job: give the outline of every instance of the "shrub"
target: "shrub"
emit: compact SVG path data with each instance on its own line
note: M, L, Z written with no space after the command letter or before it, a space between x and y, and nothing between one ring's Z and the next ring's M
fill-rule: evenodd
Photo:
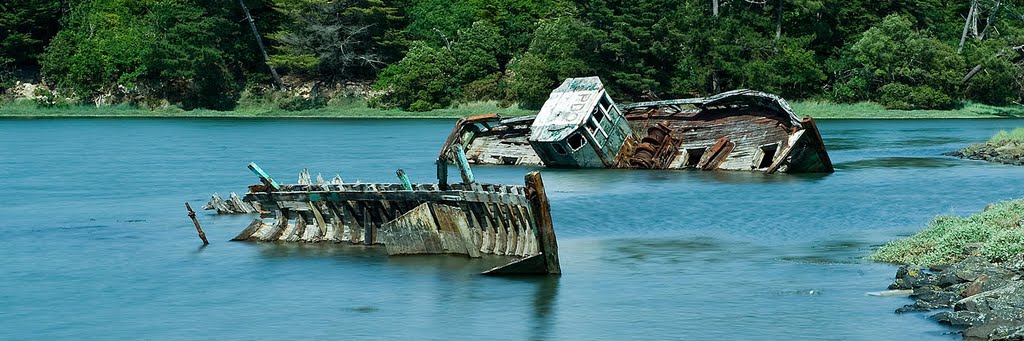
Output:
M878 98L878 102L887 108L892 109L906 110L923 109L950 109L955 105L955 101L950 97L928 86L911 86L900 83L890 83L883 86L879 89L880 96Z
M1002 261L1017 255L1024 253L1024 230L1021 226L1024 215L1024 198L991 205L982 212L968 217L939 216L932 220L926 229L910 237L890 242L880 248L868 258L874 260L927 266L954 263L964 258L963 249L967 243L982 243L980 253L991 261Z
M443 48L434 48L422 43L417 43L411 48L406 56L399 62L384 69L374 86L379 93L370 99L370 104L377 107L392 108L398 108L414 111L425 111L447 107L452 103L455 91L455 85L452 81L457 66L450 50Z
M847 63L853 68L851 72L867 81L868 86L864 91L870 99L875 100L891 109L949 109L955 104L953 98L957 97L965 64L964 59L950 46L922 31L915 30L910 18L899 15L890 15L884 19L882 23L866 31L859 40L849 47Z
M1000 131L989 140L990 143L998 144L1002 144L1011 142L1024 143L1024 128L1017 128L1009 132L1004 130Z
M288 111L298 111L314 109L325 107L327 104L327 99L322 96L316 95L307 97L295 96L287 97L278 102L278 108Z

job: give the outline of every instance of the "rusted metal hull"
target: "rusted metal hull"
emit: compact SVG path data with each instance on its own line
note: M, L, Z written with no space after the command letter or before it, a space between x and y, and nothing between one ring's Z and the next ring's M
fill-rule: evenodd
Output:
M655 169L742 170L770 173L783 172L793 173L806 172L830 173L834 171L825 146L814 120L809 117L798 119L783 99L773 95L747 90L741 90L707 98L641 103L623 106L624 115L633 133L623 141L613 165L605 168ZM496 115L475 117L474 127L482 132L466 133L466 120L457 124L442 150L446 151L455 146L464 148L468 153L484 156L469 159L474 164L496 164L544 165L543 158L527 144L515 143L529 136L529 117L515 118L516 129L504 127L506 121ZM508 140L501 149L491 147ZM502 133L492 134L487 132L488 127ZM485 140L478 140L475 136L492 136Z

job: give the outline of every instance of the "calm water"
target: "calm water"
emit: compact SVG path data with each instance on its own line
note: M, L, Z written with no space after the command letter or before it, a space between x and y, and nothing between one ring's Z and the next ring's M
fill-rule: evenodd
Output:
M864 292L884 290L896 267L862 260L879 243L920 230L935 214L969 214L994 201L1024 196L1024 168L953 159L939 154L987 138L998 130L1024 126L1024 121L824 121L819 123L838 171L831 175L767 175L743 172L544 170L560 246L563 277L547 279L508 279L477 276L489 263L453 257L388 257L379 249L330 245L284 245L229 242L253 217L199 215L212 244L202 248L182 204L186 200L199 207L214 192L240 192L258 180L244 167L253 160L278 179L292 182L303 166L328 178L339 172L346 180L394 182L394 169L403 167L416 182L433 182L433 160L453 120L357 121L79 120L0 120L0 176L6 199L0 209L0 339L308 339L312 338L453 339L747 339L952 340L949 330L918 314L895 315L892 311L910 299L869 297ZM479 167L473 171L484 182L520 183L529 168Z

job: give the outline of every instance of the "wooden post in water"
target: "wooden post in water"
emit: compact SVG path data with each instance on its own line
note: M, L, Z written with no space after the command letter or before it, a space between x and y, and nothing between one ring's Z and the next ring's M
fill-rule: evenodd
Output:
M547 198L541 175L538 171L532 171L525 176L525 185L527 193L527 197L530 203L532 213L537 229L539 245L539 249L542 253L544 257L547 273L552 274L561 274L558 253L558 248L550 212L550 205Z
M209 243L206 236L201 227L196 217L195 213L186 200L185 205L188 211L189 216L193 222L200 237L205 245L208 245Z
M373 245L373 231L372 220L370 216L370 212L368 208L364 207L363 209L364 219L364 232L363 236L364 240L364 245Z
M439 157L436 161L437 173L437 177L438 181L439 189L443 191L448 190L448 163L443 158Z
M474 183L475 181L472 171L470 167L465 153L462 149L461 144L453 145L453 148L456 154L456 161L460 171L463 181L463 183L468 184Z
M412 185L409 179L403 169L397 169L396 173L402 185L404 190L410 191L413 190Z

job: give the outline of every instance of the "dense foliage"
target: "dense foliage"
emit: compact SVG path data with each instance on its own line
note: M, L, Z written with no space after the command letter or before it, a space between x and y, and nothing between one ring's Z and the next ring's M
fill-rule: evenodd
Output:
M273 66L291 82L374 84L370 104L412 110L444 108L456 103L488 100L536 108L546 98L548 91L566 77L599 75L620 101L701 96L738 88L750 88L776 93L792 99L814 99L841 102L873 101L894 109L951 108L968 101L1007 106L1024 97L1022 55L1024 43L1024 7L998 0L897 0L881 2L858 0L632 0L254 0L232 1L168 0L11 0L0 4L0 88L16 71L41 69L45 81L81 101L148 102L165 100L184 107L231 108L246 88L253 90L275 86L269 72ZM265 61L240 4L246 3L267 46Z

